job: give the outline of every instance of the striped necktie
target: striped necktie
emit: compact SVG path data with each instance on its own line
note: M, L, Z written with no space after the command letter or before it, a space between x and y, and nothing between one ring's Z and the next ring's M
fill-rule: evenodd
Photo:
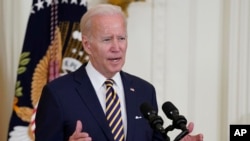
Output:
M106 89L106 118L108 122L114 136L114 141L124 141L124 132L121 113L120 103L119 98L115 91L113 87L114 82L112 79L108 79L105 81Z

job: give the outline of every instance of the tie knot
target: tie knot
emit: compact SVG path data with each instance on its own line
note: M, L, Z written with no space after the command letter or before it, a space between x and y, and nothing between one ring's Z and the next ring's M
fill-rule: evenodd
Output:
M107 87L112 87L114 83L114 80L112 79L107 79L105 82L106 87L109 88Z

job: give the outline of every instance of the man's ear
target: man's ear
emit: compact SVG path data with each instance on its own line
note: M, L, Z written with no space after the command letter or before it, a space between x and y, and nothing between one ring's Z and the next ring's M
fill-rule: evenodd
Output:
M89 54L90 56L91 52L90 45L90 41L88 37L84 35L82 35L82 44L85 52L86 50L87 54Z

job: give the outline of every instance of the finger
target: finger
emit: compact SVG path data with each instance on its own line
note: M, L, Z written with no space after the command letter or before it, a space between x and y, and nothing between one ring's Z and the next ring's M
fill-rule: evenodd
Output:
M198 141L203 141L203 134L198 134L198 135L197 138L198 136Z
M188 125L188 131L191 132L192 132L194 127L194 123L192 122L191 121Z
M74 138L77 137L78 137L78 136L81 132L82 128L82 124L80 120L77 120L75 130L73 134L72 134Z
M76 127L75 131L77 135L78 134L81 133L82 129L82 122L79 120L77 120Z

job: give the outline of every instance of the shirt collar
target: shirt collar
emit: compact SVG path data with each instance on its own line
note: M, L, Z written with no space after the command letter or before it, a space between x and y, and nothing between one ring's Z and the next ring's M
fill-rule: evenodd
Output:
M103 86L103 85L107 78L105 77L93 67L92 63L89 61L86 66L86 71L95 89L96 90ZM115 74L111 79L113 79L115 83L115 84L118 88L122 88L122 83L120 74L119 72Z

